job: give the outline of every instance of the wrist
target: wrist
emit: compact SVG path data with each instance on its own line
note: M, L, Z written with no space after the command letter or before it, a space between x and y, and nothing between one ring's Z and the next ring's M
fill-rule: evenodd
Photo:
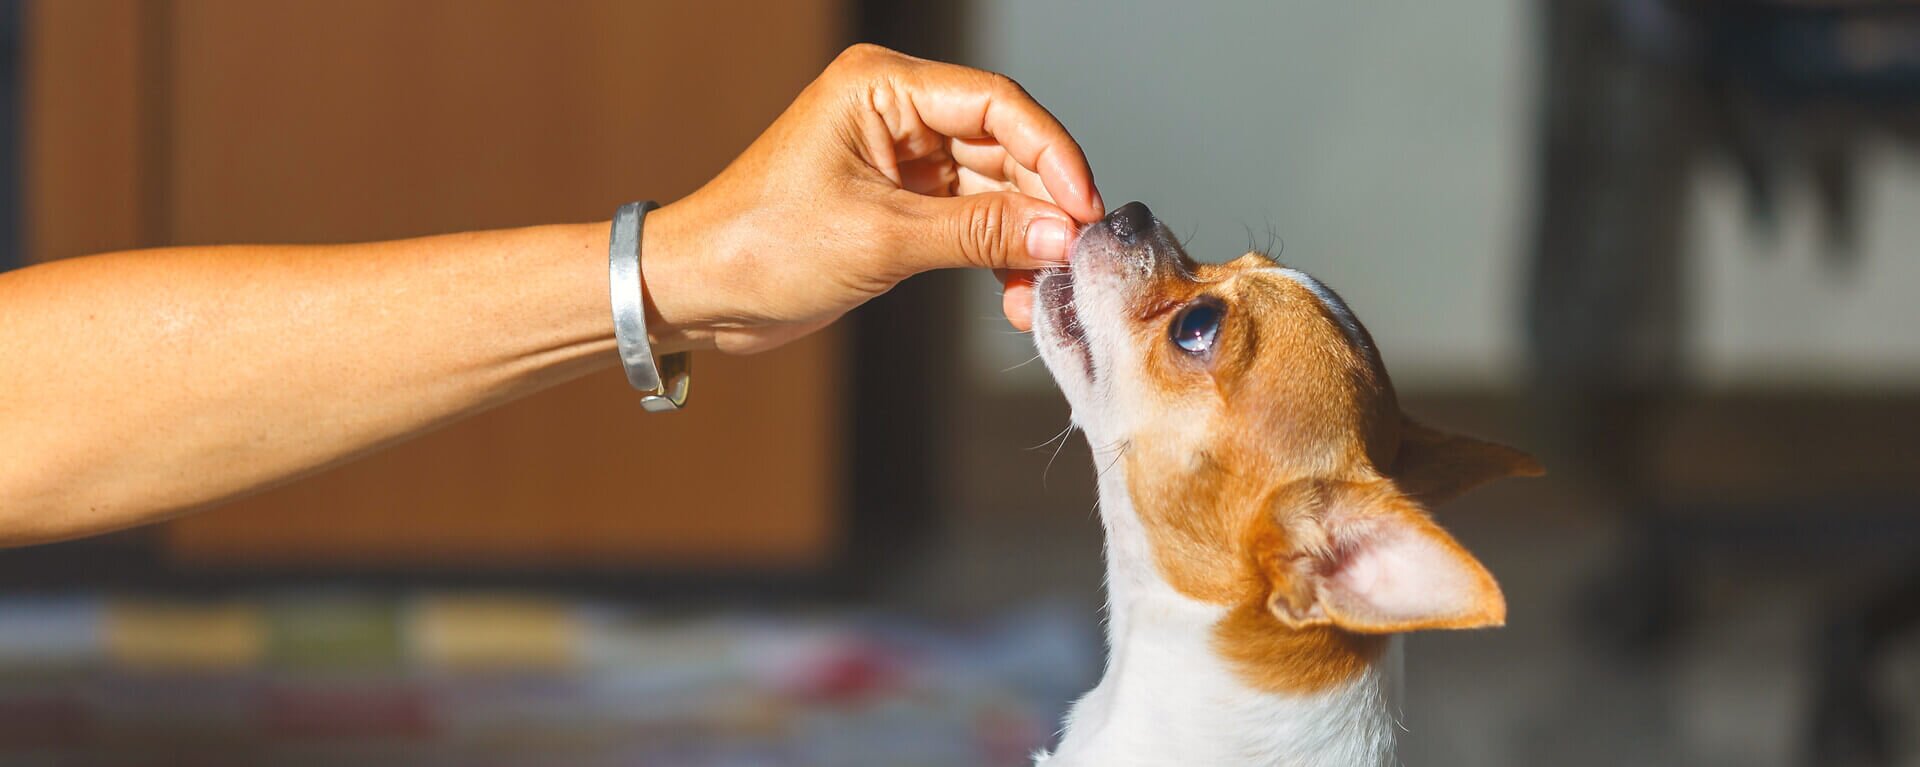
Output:
M705 319L700 298L703 285L694 274L700 263L696 233L690 231L683 200L651 211L646 216L641 230L640 263L648 340L657 355L713 348L713 334Z

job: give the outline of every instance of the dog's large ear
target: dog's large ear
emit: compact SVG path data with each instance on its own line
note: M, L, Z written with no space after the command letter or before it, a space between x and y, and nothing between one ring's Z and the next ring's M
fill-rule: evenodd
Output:
M1270 587L1266 606L1282 623L1295 628L1329 624L1360 633L1394 633L1430 629L1463 629L1503 625L1506 609L1504 598L1488 570L1434 522L1422 507L1385 480L1359 483L1304 479L1275 491L1255 548L1256 566Z
M1538 462L1526 453L1504 445L1440 431L1403 417L1400 443L1394 464L1387 472L1403 492L1431 509L1487 482L1511 476L1541 476L1545 471Z

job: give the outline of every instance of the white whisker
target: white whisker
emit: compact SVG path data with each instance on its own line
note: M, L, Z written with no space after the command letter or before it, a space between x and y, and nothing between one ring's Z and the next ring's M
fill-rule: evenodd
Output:
M1003 369L1001 373L1008 373L1023 367L1041 359L1041 355L1037 354L1032 357L1022 362Z

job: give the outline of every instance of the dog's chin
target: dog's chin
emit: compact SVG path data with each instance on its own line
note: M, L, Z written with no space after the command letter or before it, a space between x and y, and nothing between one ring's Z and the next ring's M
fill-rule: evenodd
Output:
M1035 339L1043 361L1071 400L1076 390L1090 386L1094 369L1091 350L1081 318L1075 305L1075 279L1071 267L1042 270L1035 286L1037 299L1034 320Z

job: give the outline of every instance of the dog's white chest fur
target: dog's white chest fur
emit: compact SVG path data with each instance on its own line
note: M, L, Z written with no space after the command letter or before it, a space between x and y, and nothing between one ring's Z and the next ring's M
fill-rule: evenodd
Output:
M1119 466L1101 477L1102 519L1107 529L1109 609L1109 661L1103 680L1071 709L1059 749L1039 756L1035 764L1050 767L1210 766L1385 767L1392 764L1396 703L1389 694L1395 684L1389 677L1400 656L1398 642L1373 669L1335 688L1304 695L1283 695L1257 690L1242 682L1212 648L1214 627L1225 611L1175 592L1154 570L1146 536L1129 501Z

